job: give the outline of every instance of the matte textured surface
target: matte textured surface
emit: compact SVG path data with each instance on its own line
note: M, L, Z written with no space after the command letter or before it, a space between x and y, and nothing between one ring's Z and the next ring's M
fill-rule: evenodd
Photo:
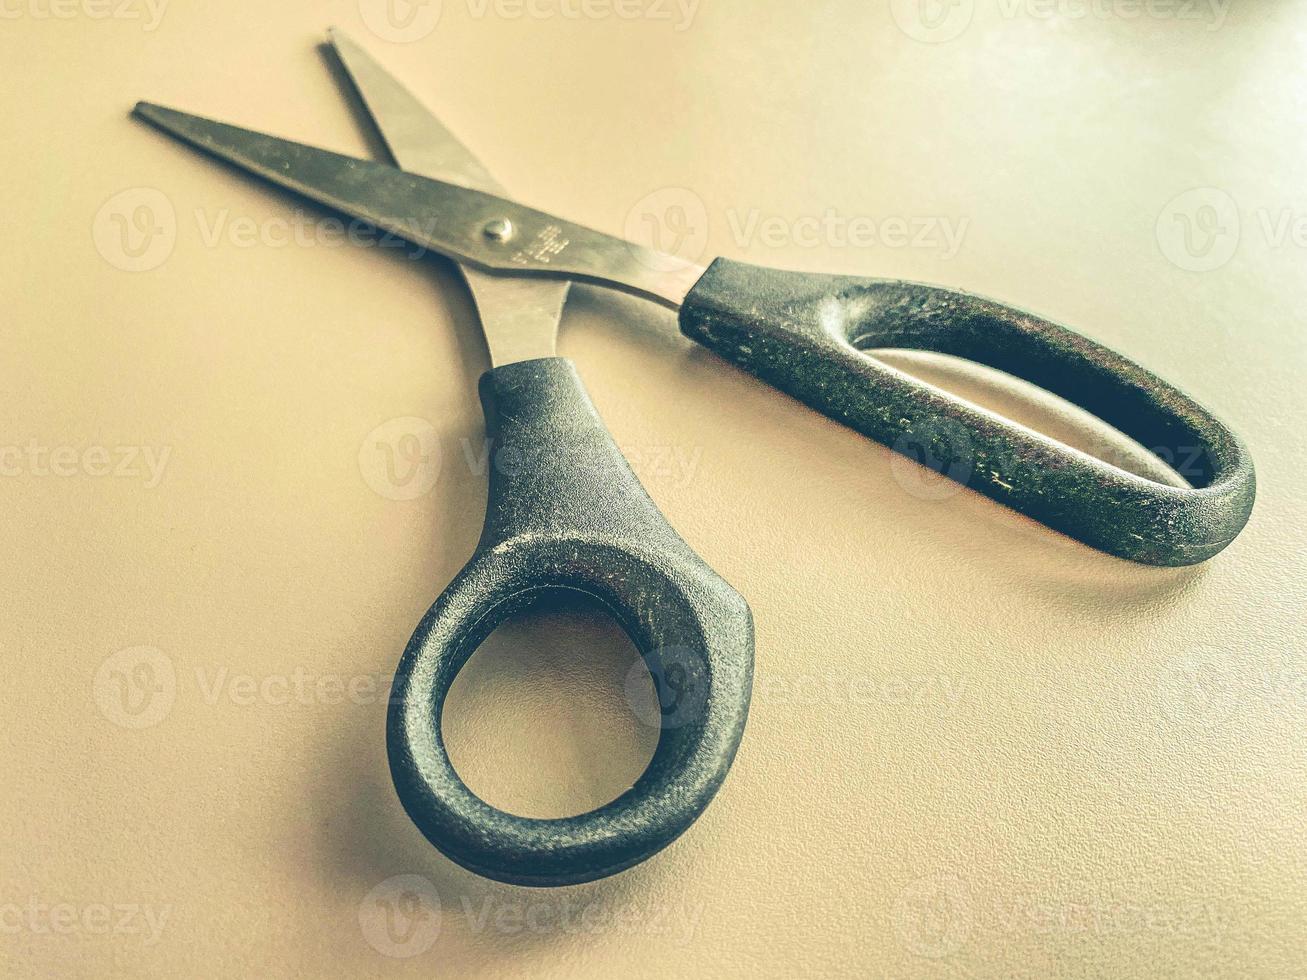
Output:
M0 21L5 260L0 266L0 448L0 546L8 564L1 600L0 974L85 977L744 978L1279 978L1302 973L1307 917L1307 745L1302 634L1307 630L1307 361L1303 159L1307 10L1301 2L1234 3L1222 20L1031 13L1034 5L979 2L958 36L932 44L904 33L890 3L703 0L689 20L534 17L447 0L428 34L405 44L370 29L380 2L172 3L160 21L22 16ZM1258 501L1247 529L1216 559L1183 570L1139 566L1099 553L950 482L792 400L681 336L670 312L576 288L559 337L614 438L671 524L753 607L758 639L750 720L728 779L698 822L653 859L603 881L544 891L490 883L443 858L404 814L387 768L384 682L422 615L476 547L487 497L483 414L475 388L489 361L458 276L450 266L332 234L327 215L305 207L299 239L287 196L180 148L126 116L145 97L355 154L373 152L315 46L330 22L347 29L425 98L517 195L614 233L665 215L663 243L706 261L717 255L774 267L942 283L1046 314L1159 372L1243 436L1258 466ZM623 695L631 644L579 650L520 648L494 635L458 676L443 728L461 775L493 804L555 816L589 809L638 776L653 750ZM913 354L892 361L1056 437L1102 452L1104 430L1033 395ZM1180 266L1169 231L1197 187L1229 195L1204 271ZM138 187L164 196L151 246L131 222ZM27 455L37 447L104 448L84 464ZM827 213L905 235L854 241ZM121 222L152 268L122 269Z
M395 677L388 729L391 770L406 811L434 844L465 867L496 880L527 885L569 885L616 873L656 853L684 832L716 794L736 754L747 716L753 666L753 621L745 601L696 556L665 521L625 461L595 412L571 362L557 357L515 363L488 371L481 380L491 474L486 523L475 554L418 625ZM490 806L471 792L453 769L439 723L455 676L490 631L543 593L556 597L578 592L603 605L625 629L648 665L658 700L642 715L634 697L631 710L661 732L647 771L615 800L586 814L551 820L527 819Z
M1222 551L1246 525L1255 498L1254 464L1239 439L1203 407L1142 367L1078 334L1026 312L984 298L925 284L774 270L718 258L687 296L679 314L682 330L688 336L824 414L1001 503L1110 554L1147 564L1177 566L1196 564ZM1162 460L1186 460L1193 487L1171 486L1140 477L1010 422L863 354L883 347L952 355L1005 372L1064 398L1117 428Z

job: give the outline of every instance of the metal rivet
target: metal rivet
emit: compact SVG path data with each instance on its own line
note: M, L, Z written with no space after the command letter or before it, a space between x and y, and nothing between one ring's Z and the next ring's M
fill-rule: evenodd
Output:
M505 218L497 218L488 222L484 227L483 231L486 237L492 240L500 242L507 241L514 234L514 228L511 221Z

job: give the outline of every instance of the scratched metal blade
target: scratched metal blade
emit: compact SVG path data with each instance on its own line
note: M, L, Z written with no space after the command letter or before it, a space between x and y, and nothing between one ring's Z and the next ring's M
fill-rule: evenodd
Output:
M327 37L395 162L406 171L500 195L505 191L478 160L415 96L342 31L331 29ZM476 304L493 366L555 355L558 328L570 283L566 280L531 279L492 274L459 265Z
M483 192L412 174L391 166L350 157L144 102L136 104L135 114L173 136L285 188L454 259L489 270L518 275L568 279L612 286L676 307L704 271L699 266ZM502 237L487 233L488 229L502 229L506 220L509 234Z

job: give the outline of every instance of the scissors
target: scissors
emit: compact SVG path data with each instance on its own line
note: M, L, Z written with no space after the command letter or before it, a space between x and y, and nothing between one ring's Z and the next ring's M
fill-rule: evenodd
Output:
M491 361L478 386L495 457L483 532L471 558L421 620L397 667L386 730L390 768L401 804L426 837L449 858L482 876L525 885L563 885L608 876L646 859L679 837L711 802L732 763L745 725L752 683L753 625L747 603L688 547L658 511L605 430L571 362L555 355L557 327L571 281L617 289L676 309L683 334L817 411L1055 529L1102 551L1148 565L1177 566L1200 563L1223 549L1247 523L1256 490L1252 460L1239 438L1198 403L1134 362L1064 327L996 301L945 288L902 281L770 270L719 257L705 268L511 201L476 158L411 94L345 35L333 30L330 40L397 165L356 159L142 101L133 112L160 129L249 172L455 260L476 302ZM460 780L443 745L439 719L454 676L493 628L535 598L580 592L604 604L636 643L655 682L662 717L659 741L649 766L629 790L599 809L565 819L529 819L506 813L477 798ZM907 348L959 356L1023 378L1089 411L1162 457L1193 460L1189 487L1139 477L978 407L867 355L876 348Z

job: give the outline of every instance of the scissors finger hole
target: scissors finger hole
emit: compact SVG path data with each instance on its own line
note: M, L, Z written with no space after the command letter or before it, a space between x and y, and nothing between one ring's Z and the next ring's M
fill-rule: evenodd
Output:
M522 817L545 819L573 816L602 806L629 788L648 767L657 745L659 730L648 726L636 708L656 697L648 669L632 684L630 664L643 661L630 637L599 602L574 590L541 590L499 624L469 658L451 684L440 718L442 737L451 762L460 779L478 797L495 808Z
M900 348L859 348L864 354L933 387L1139 477L1170 486L1189 488L1205 480L1204 472L1196 468L1196 452L1177 452L1165 446L1148 448L1099 417L1059 395L1008 372L956 355Z

